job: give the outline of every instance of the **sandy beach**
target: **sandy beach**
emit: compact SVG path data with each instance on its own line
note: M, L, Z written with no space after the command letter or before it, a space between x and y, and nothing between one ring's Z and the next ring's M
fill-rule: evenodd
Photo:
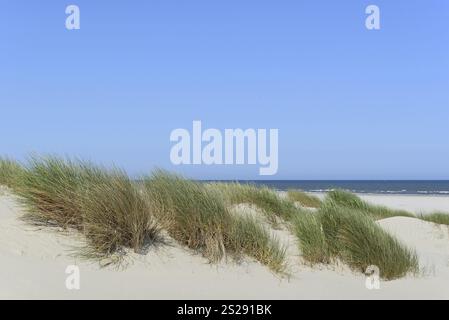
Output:
M301 260L295 238L282 230L276 232L288 247L289 277L279 277L257 262L247 259L238 264L232 262L210 265L207 260L170 240L166 244L151 249L145 254L128 253L126 266L118 270L112 267L101 268L98 263L79 259L73 253L84 241L78 234L70 232L58 232L53 229L32 226L20 220L21 210L15 197L6 191L0 193L0 268L0 299L218 299L449 299L449 237L449 227L407 217L393 217L378 221L381 227L395 235L403 242L417 251L422 272L416 276L411 275L398 280L382 281L378 290L370 290L366 288L364 275L350 270L345 266L308 267ZM363 199L373 203L385 205L418 213L438 210L449 212L449 197L386 195L360 195ZM67 290L65 283L68 276L65 272L68 265L78 265L80 272L80 290Z
M395 194L368 194L364 193L362 194L357 194L361 199L376 205L386 206L392 209L406 210L418 214L428 214L434 212L449 212L449 196L443 195L413 195L405 194L401 195ZM317 196L323 200L325 196L325 193L309 193Z
M375 300L376 308L379 300L449 300L449 12L449 0L411 1L137 1L39 1L2 1L2 49L0 53L1 120L0 133L0 300L114 300L115 307L98 309L101 313L118 310L118 300L147 300L145 313L181 318L245 317L279 317L283 313L304 316L298 300Z

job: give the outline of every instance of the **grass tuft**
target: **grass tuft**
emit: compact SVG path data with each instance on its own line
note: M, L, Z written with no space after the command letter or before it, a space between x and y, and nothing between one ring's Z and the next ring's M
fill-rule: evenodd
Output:
M442 213L436 212L434 213L428 214L422 215L424 214L419 215L419 218L422 220L435 223L438 224L449 225L449 214L447 213Z
M17 162L8 158L0 157L0 184L7 187L11 189L15 189L16 188L21 175L23 171L23 167Z
M304 213L295 217L292 221L292 233L298 238L299 248L304 259L312 264L318 264L322 263L325 264L330 263L330 255L328 246L319 217L314 213Z
M371 216L372 212L345 208L335 204L329 203L320 210L320 218L331 256L333 256L342 260L354 269L364 272L368 266L373 265L379 267L381 277L388 280L395 279L403 276L410 272L416 272L418 269L418 260L415 252L407 248L394 237L378 226Z
M104 257L113 254L123 247L130 248L140 252L151 241L158 238L159 228L153 215L151 205L144 193L137 189L134 183L120 170L107 170L87 162L48 156L50 157L32 157L21 178L17 192L26 210L25 218L37 224L77 229L85 235L89 246L83 251L90 256Z
M35 223L45 225L53 225L65 228L69 227L78 229L82 229L81 197L87 197L82 193L87 193L89 187L97 182L105 180L105 176L102 171L90 165L84 164L80 162L51 156L45 157L38 157L34 156L29 159L28 165L25 170L20 181L17 193L21 197L21 201L27 210L26 217Z
M260 187L250 184L228 183L212 183L207 185L208 188L220 194L228 206L231 205L246 203L252 204L258 207L264 213L268 220L273 226L277 226L279 217L284 221L288 221L299 212L292 202L281 198L279 196L275 191L266 187Z
M284 249L280 245L259 223L252 219L233 215L229 210L224 201L221 192L215 188L211 188L204 184L182 178L182 177L159 170L145 180L145 185L151 198L155 203L157 216L165 228L172 237L184 245L199 252L211 262L217 262L224 258L229 257L237 259L243 254L253 257L276 272L283 270L285 255Z
M227 230L230 230L232 223L232 216L223 203L218 195L207 189L200 183L182 178L182 177L159 170L154 173L151 177L145 180L145 185L157 208L156 213L166 229L173 238L190 248L199 251L212 262L216 262L222 259L226 254L226 247L230 239Z
M334 190L328 193L326 200L333 202L341 206L348 208L360 210L364 211L376 219L382 219L397 216L412 217L416 217L413 214L403 210L394 210L383 206L373 205L366 202L361 199L356 195L346 191L340 190Z
M108 256L113 254L124 247L133 249L136 253L143 253L147 247L158 242L161 239L160 234L161 229L159 224L154 215L154 207L152 203L145 193L133 183L124 172L117 170L108 173L106 179L100 183L93 184L89 189L89 193L84 196L82 200L81 207L84 232L89 242L89 251L100 256Z
M321 200L317 197L313 195L310 195L304 192L296 190L288 190L287 195L290 200L295 202L299 202L300 205L304 207L313 208L319 208L321 205Z
M281 245L280 241L272 236L267 228L263 227L254 217L246 216L241 216L233 218L235 219L232 233L233 244L235 252L240 252L254 258L261 263L269 267L273 271L280 274L284 273L286 269L286 265L285 261L286 257L286 248Z

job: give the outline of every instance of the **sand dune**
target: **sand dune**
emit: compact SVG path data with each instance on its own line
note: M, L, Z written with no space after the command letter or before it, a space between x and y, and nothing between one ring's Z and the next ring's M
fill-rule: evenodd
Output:
M365 275L350 271L344 266L313 268L301 264L300 255L296 247L295 239L281 230L276 233L288 247L291 277L280 278L258 263L248 260L240 264L226 263L211 265L204 259L168 240L167 245L151 249L146 255L128 254L128 266L120 271L110 267L100 268L98 264L81 260L73 256L73 250L82 245L84 241L77 234L69 232L56 232L47 228L39 228L26 224L19 219L21 212L16 200L5 192L0 198L0 283L0 299L20 298L43 299L91 299L96 298L119 299L264 299L397 299L401 298L440 299L449 299L449 246L449 228L412 218L398 217L385 219L377 222L385 229L394 234L403 242L416 249L425 274L382 283L380 290L368 290L365 286ZM68 290L65 285L66 277L66 266L79 265L81 278L81 290ZM434 197L417 197L407 196L414 205L413 211L424 211ZM389 196L388 205L395 203L400 206L403 199L398 196Z

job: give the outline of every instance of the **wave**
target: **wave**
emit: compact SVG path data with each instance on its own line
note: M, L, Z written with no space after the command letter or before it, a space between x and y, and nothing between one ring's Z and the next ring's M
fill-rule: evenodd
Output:
M449 194L449 191L443 190L445 191L424 191L420 190L418 191L417 192L417 193L422 194Z
M296 189L316 193L326 193L338 189L346 190L354 193L369 194L385 194L436 195L449 196L449 180L245 180L240 182L260 184L282 191L292 189Z

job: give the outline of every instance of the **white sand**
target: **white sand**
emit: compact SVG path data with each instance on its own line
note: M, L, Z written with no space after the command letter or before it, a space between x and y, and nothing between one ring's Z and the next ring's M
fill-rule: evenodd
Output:
M434 195L430 196L400 195L385 195L365 194L363 195L359 195L361 198L374 204L384 205L392 208L405 210L417 213L417 214L422 213L424 214L438 211L449 212L449 196L444 196Z
M449 228L410 218L398 217L386 219L379 222L381 226L395 234L404 242L415 248L419 255L420 263L426 270L426 276L409 276L403 279L382 283L380 290L368 290L365 286L365 275L354 273L342 266L327 268L311 268L301 264L294 237L282 236L283 231L277 232L289 246L291 278L281 279L256 262L247 261L239 265L232 264L210 265L202 257L195 255L173 243L150 251L147 255L129 254L130 265L126 269L119 271L109 268L99 268L98 264L81 261L70 256L73 248L82 244L82 238L74 234L63 234L27 225L18 219L21 213L12 195L0 195L0 298L63 299L121 298L154 299L329 299L376 299L423 298L449 299ZM367 200L400 208L405 208L418 212L438 209L449 211L449 198L439 197L435 203L435 197L416 196L373 196ZM66 277L65 268L73 263L80 267L81 290L68 290L65 286Z
M357 194L360 198L373 204L386 206L395 209L405 210L419 214L426 214L434 212L449 212L449 196L441 195L407 195L389 194L385 195L375 194ZM323 199L325 195L324 193L310 193Z

